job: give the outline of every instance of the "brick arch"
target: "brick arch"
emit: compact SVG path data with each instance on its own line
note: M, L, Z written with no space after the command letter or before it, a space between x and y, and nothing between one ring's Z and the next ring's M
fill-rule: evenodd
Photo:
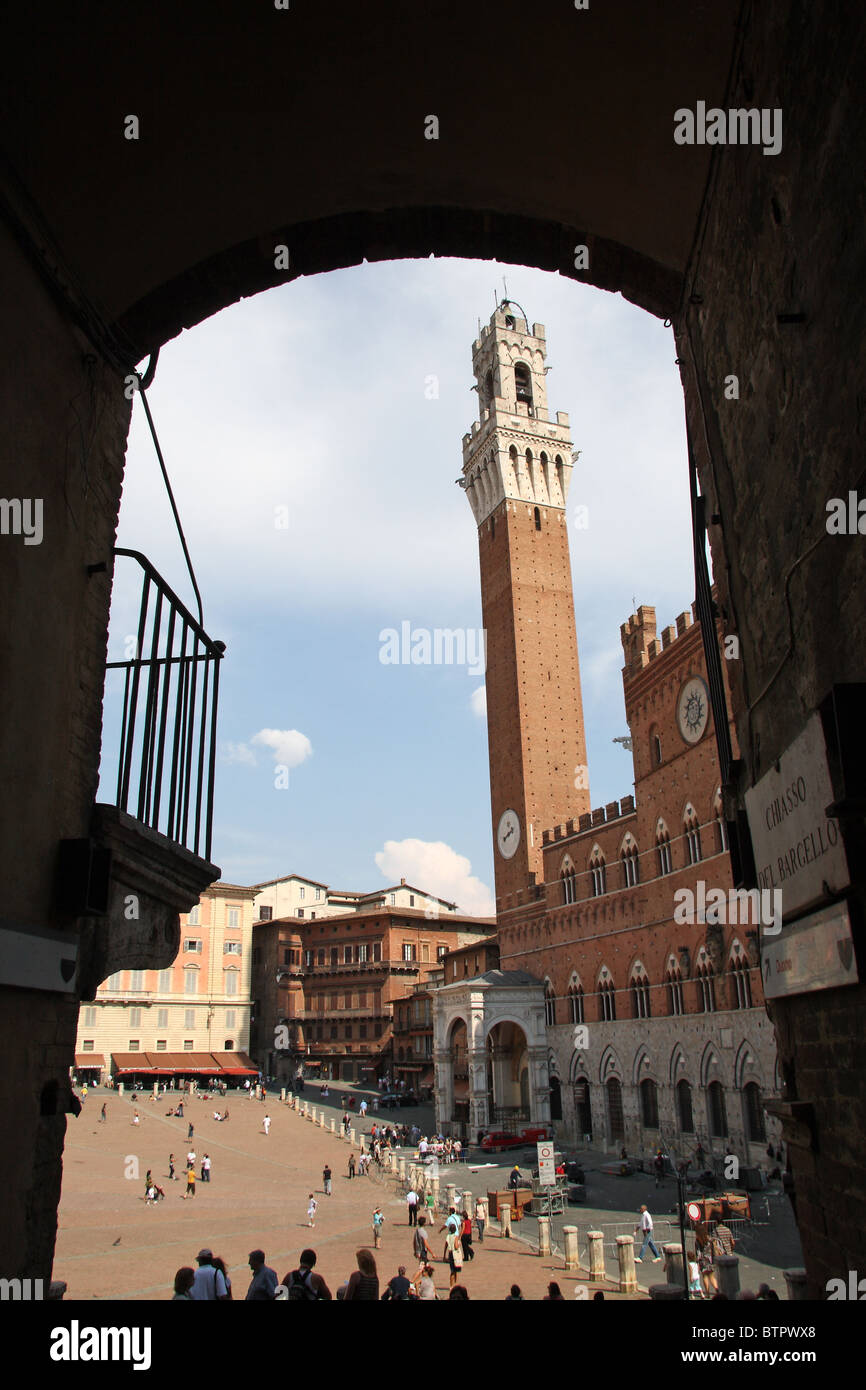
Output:
M612 1045L607 1045L604 1050L600 1059L598 1077L600 1084L604 1085L611 1077L616 1077L622 1084L625 1074L617 1053Z
M689 1080L689 1070L685 1052L681 1043L677 1042L672 1049L670 1057L668 1072L670 1085L674 1088L680 1080Z
M707 1042L701 1057L700 1066L700 1087L705 1090L711 1081L718 1080L725 1087L722 1060L713 1042Z
M748 1038L744 1038L738 1047L734 1062L734 1088L740 1092L748 1082L755 1082L762 1091L766 1088L758 1050Z
M658 1087L659 1081L659 1075L651 1057L649 1048L645 1043L641 1043L635 1051L632 1067L632 1084L636 1087L644 1080L653 1080Z

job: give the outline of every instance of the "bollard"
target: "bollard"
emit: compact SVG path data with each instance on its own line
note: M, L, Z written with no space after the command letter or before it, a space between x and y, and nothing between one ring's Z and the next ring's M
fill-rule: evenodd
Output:
M280 1093L280 1099L283 1104L286 1100L286 1088L282 1086Z
M625 1235L616 1237L616 1241L619 1270L619 1289L621 1293L633 1292L637 1291L637 1282L634 1255L634 1237Z
M687 1281L683 1263L683 1251L681 1243L669 1243L662 1246L663 1251L666 1282L671 1285L675 1284L684 1288Z
M500 1204L499 1209L500 1235L505 1238L511 1238L511 1220L512 1210L510 1204Z
M604 1232L590 1231L587 1236L589 1255L589 1279L593 1282L601 1281L606 1278L603 1243L604 1243Z
M334 1117L330 1117L330 1133L336 1133L336 1121Z
M468 1215L472 1219L474 1208L474 1197L472 1192L468 1190L463 1190L461 1196L461 1202L460 1209L464 1215Z
M453 1207L457 1207L457 1191L456 1184L452 1183L446 1184L446 1196L447 1206L449 1210Z
M429 1180L430 1191L433 1197L434 1205L434 1209L438 1208L439 1198L440 1180L438 1174L432 1174Z
M720 1292L726 1295L729 1301L737 1299L740 1291L739 1272L739 1259L734 1255L717 1255L714 1260L714 1266L716 1273Z
M551 1252L550 1241L550 1216L540 1216L538 1219L538 1252L539 1256L549 1256Z
M681 1301L685 1299L685 1288L679 1283L652 1284L649 1288L649 1295L651 1300L656 1301Z
M786 1280L788 1299L792 1301L802 1301L808 1299L807 1284L807 1277L805 1269L796 1267L782 1271Z
M406 1178L406 1160L401 1156L397 1161L397 1171L399 1179L404 1182Z
M408 1166L407 1178L408 1184L411 1189L415 1189L418 1181L418 1169L416 1164L410 1162Z
M355 1128L350 1128L350 1141L353 1147L357 1147L357 1136Z
M578 1228L574 1226L564 1226L563 1231L564 1249L565 1269L579 1269L578 1240Z
M321 1110L319 1114L319 1126L324 1129L326 1126L326 1116L324 1110Z

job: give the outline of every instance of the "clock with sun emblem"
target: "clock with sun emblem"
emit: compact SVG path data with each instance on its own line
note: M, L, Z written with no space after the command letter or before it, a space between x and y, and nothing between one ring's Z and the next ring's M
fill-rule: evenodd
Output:
M503 858L508 859L512 858L520 844L520 820L515 810L508 809L502 813L498 824L497 835L497 843L499 851Z
M685 683L679 693L677 705L677 723L681 736L687 744L693 745L700 741L706 729L709 716L709 698L708 689L703 679L697 676L692 676Z

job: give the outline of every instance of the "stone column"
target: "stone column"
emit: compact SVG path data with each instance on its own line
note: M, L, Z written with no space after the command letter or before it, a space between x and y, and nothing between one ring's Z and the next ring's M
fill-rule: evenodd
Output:
M446 1124L450 1123L454 1106L453 1073L452 1061L449 1050L445 1046L434 1049L435 1085L434 1091L435 1099L435 1125L437 1132L443 1132Z
M807 1284L807 1276L804 1268L792 1268L783 1271L787 1286L788 1300L793 1301L802 1301L808 1299Z
M565 1269L579 1269L578 1241L578 1228L574 1226L565 1226L563 1230Z
M510 1238L512 1233L511 1228L511 1207L509 1203L499 1205L500 1236Z
M589 1281L596 1282L604 1280L606 1276L604 1257L604 1232L590 1231L587 1236L589 1255Z
M549 1073L548 1050L546 1041L541 1045L529 1046L527 1050L528 1054L530 1077L530 1117L533 1124L550 1124Z
M717 1255L714 1260L714 1266L717 1275L719 1291L725 1294L729 1300L736 1300L740 1292L739 1271L739 1259L734 1255Z
M406 1175L406 1162L405 1158L401 1157L397 1159L397 1169L398 1175L401 1181L405 1181Z
M616 1237L617 1252L619 1271L619 1284L620 1292L634 1292L637 1288L637 1282L634 1255L634 1236L625 1235Z
M667 1284L677 1284L684 1287L687 1282L686 1272L683 1263L683 1251L681 1243L669 1243L663 1245L662 1249L665 1263L665 1272Z
M549 1256L551 1252L550 1239L550 1217L541 1215L538 1219L538 1252L539 1256Z

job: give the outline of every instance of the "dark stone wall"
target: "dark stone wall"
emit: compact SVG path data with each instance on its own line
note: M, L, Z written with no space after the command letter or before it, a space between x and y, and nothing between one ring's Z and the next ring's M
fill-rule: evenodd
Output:
M726 630L740 635L741 661L728 664L743 767L738 781L741 795L795 738L833 683L866 680L866 606L864 602L864 537L827 534L827 501L856 489L864 495L864 386L866 363L862 288L866 280L864 169L866 140L862 115L866 14L860 6L764 3L748 7L728 104L783 109L783 151L775 157L750 148L719 149L676 327L690 427L704 487L720 523L711 528L711 546ZM866 1231L843 1215L864 1203L862 1154L866 1136L861 1020L866 990L861 986L793 997L772 1006L789 1100L812 1104L813 1127L789 1130L798 1215L812 1297L823 1297L826 1280L865 1265ZM863 857L852 864L854 914L864 905ZM734 373L739 379L739 400L725 400L724 379ZM866 966L862 930L854 923L862 979Z

